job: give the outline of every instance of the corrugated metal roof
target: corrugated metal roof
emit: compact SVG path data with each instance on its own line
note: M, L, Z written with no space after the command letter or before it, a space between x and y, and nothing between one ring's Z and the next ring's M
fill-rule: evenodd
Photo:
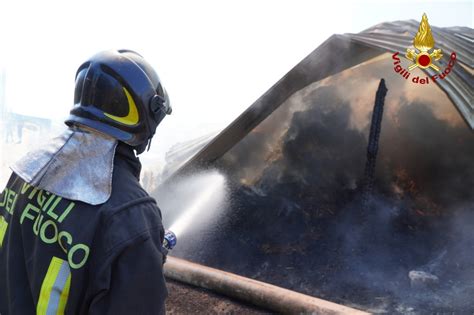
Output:
M331 36L285 75L219 134L197 153L192 157L172 176L211 164L218 159L240 141L254 128L270 115L294 93L308 85L343 71L385 53L398 52L403 56L407 48L411 47L419 25L417 20L384 23L377 25L357 34L338 34ZM431 26L435 41L435 47L443 50L444 57L437 62L441 70L446 68L451 52L456 52L459 64L454 67L452 72L443 80L437 80L438 85L449 97L471 129L474 129L474 105L472 100L473 70L472 54L474 34L474 30L466 27L441 28ZM430 69L424 69L430 76L436 73Z
M464 64L462 65L455 65L450 73L443 80L439 79L435 81L449 97L472 129L474 129L473 77L472 73L474 64L472 55L474 48L474 30L467 27L459 27L443 28L431 26L432 33L435 40L435 48L441 48L444 55L442 59L436 62L440 65L440 72L447 68L450 54L455 51L457 62ZM412 20L409 21L400 21L383 23L370 28L358 34L344 34L349 38L354 41L379 49L391 52L398 52L404 57L406 49L413 46L413 40L418 30L419 22ZM438 73L428 67L427 69L423 69L430 77Z

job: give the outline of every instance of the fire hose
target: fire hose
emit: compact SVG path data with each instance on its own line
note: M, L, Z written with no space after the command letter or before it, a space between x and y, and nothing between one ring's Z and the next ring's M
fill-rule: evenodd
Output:
M365 312L324 300L259 281L216 269L204 266L174 257L168 256L164 267L164 273L166 278L207 289L220 294L244 301L257 306L280 313L289 314L348 314L355 315L370 314ZM172 231L166 230L164 237L163 247L168 251L174 248L177 242L177 236Z
M244 301L257 306L280 313L289 314L343 314L360 315L369 313L303 294L276 286L216 269L204 266L174 257L168 256L164 269L165 276L170 279L207 289L220 294Z

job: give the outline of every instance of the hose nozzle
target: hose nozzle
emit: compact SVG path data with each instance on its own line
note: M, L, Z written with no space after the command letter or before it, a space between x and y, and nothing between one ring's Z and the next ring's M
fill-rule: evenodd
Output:
M171 231L166 229L164 237L163 246L164 247L168 250L170 250L174 248L177 242L177 238L175 234Z

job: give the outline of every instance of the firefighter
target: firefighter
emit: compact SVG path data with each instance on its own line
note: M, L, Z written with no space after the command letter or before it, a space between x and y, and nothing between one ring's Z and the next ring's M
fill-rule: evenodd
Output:
M141 164L137 156L149 146L156 129L165 116L171 113L169 99L156 72L139 54L128 50L99 52L80 66L76 74L74 105L66 122L67 130L44 146L28 154L12 166L13 173L0 197L0 314L160 314L165 312L165 300L167 292L163 271L166 250L162 246L164 234L160 211L156 203L139 184ZM49 91L54 91L54 86L49 86Z

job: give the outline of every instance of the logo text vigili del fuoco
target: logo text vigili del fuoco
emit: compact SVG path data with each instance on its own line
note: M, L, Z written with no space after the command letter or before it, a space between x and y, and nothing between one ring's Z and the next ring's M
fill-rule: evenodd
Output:
M428 20L427 15L423 14L418 31L413 40L414 49L407 48L405 57L413 63L407 69L403 68L399 56L399 52L394 53L392 56L394 66L394 71L399 74L405 79L409 79L413 69L417 68L425 69L430 68L438 73L420 79L420 76L412 77L411 82L419 84L430 84L430 79L434 82L439 79L443 80L452 70L456 62L456 53L452 52L450 55L450 59L448 64L444 71L440 71L439 67L435 62L439 60L443 57L442 49L434 49L435 43Z

